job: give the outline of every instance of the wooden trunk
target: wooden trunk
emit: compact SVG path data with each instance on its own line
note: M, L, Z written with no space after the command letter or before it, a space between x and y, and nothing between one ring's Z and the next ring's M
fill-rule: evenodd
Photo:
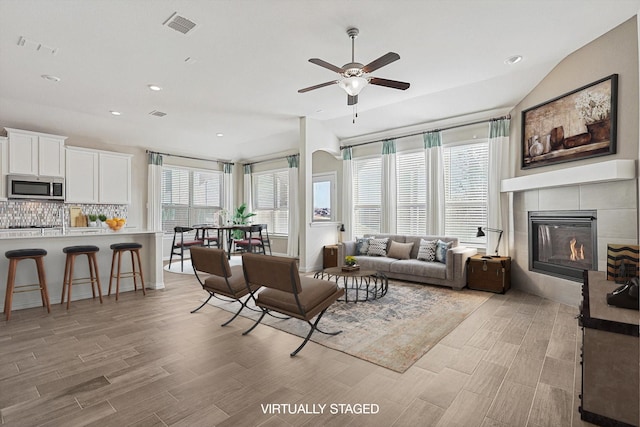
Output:
M480 255L476 255L468 258L467 269L467 284L470 289L489 291L499 293L504 293L510 289L510 281L511 257L500 257L484 258Z

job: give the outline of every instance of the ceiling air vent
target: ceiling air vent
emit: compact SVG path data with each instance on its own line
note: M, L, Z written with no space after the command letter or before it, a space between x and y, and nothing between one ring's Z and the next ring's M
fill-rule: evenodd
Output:
M154 110L149 113L149 114L153 116L159 117L163 117L167 115L167 113L156 110Z
M184 34L186 34L192 30L193 30L196 25L194 22L182 16L177 14L179 13L175 12L162 24Z

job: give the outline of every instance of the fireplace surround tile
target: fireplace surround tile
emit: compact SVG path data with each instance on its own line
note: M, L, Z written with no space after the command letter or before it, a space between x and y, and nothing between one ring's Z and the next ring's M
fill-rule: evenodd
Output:
M579 209L580 203L580 193L578 187L558 187L539 190L539 209L544 211L549 210L575 210Z
M611 182L587 185L580 186L580 209L636 209L637 195L636 180L628 180L624 181Z

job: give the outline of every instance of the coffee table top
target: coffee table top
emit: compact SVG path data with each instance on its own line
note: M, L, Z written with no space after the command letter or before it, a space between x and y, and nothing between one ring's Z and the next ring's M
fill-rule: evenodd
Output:
M378 274L378 272L374 270L361 269L350 271L343 271L341 267L330 267L332 268L327 268L323 270L324 273L329 275L336 276L353 277L357 277L374 276Z

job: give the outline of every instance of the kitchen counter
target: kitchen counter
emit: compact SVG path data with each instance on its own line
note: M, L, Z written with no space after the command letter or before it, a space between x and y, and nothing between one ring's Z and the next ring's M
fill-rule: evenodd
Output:
M62 228L24 229L8 229L0 230L0 276L0 298L4 302L6 287L6 277L9 261L4 255L5 251L16 249L37 248L45 249L48 253L44 260L47 282L51 304L58 304L61 293L66 255L62 250L65 246L82 245L94 245L101 248L97 255L98 269L103 295L108 292L112 255L111 244L134 242L142 244L141 255L146 289L164 289L162 265L162 232L142 230L134 227L114 231L107 229L88 227L65 228L64 234ZM37 275L34 262L29 259L19 262L16 277L16 284L37 283ZM14 293L13 302L13 310L42 306L39 292ZM87 285L79 285L73 289L73 300L92 298L91 286ZM79 257L75 264L75 277L88 277L88 264L85 257ZM133 281L129 279L121 280L120 292L133 291ZM125 271L131 269L129 257L124 257L122 267ZM112 294L112 300L106 299L105 304L115 302Z

